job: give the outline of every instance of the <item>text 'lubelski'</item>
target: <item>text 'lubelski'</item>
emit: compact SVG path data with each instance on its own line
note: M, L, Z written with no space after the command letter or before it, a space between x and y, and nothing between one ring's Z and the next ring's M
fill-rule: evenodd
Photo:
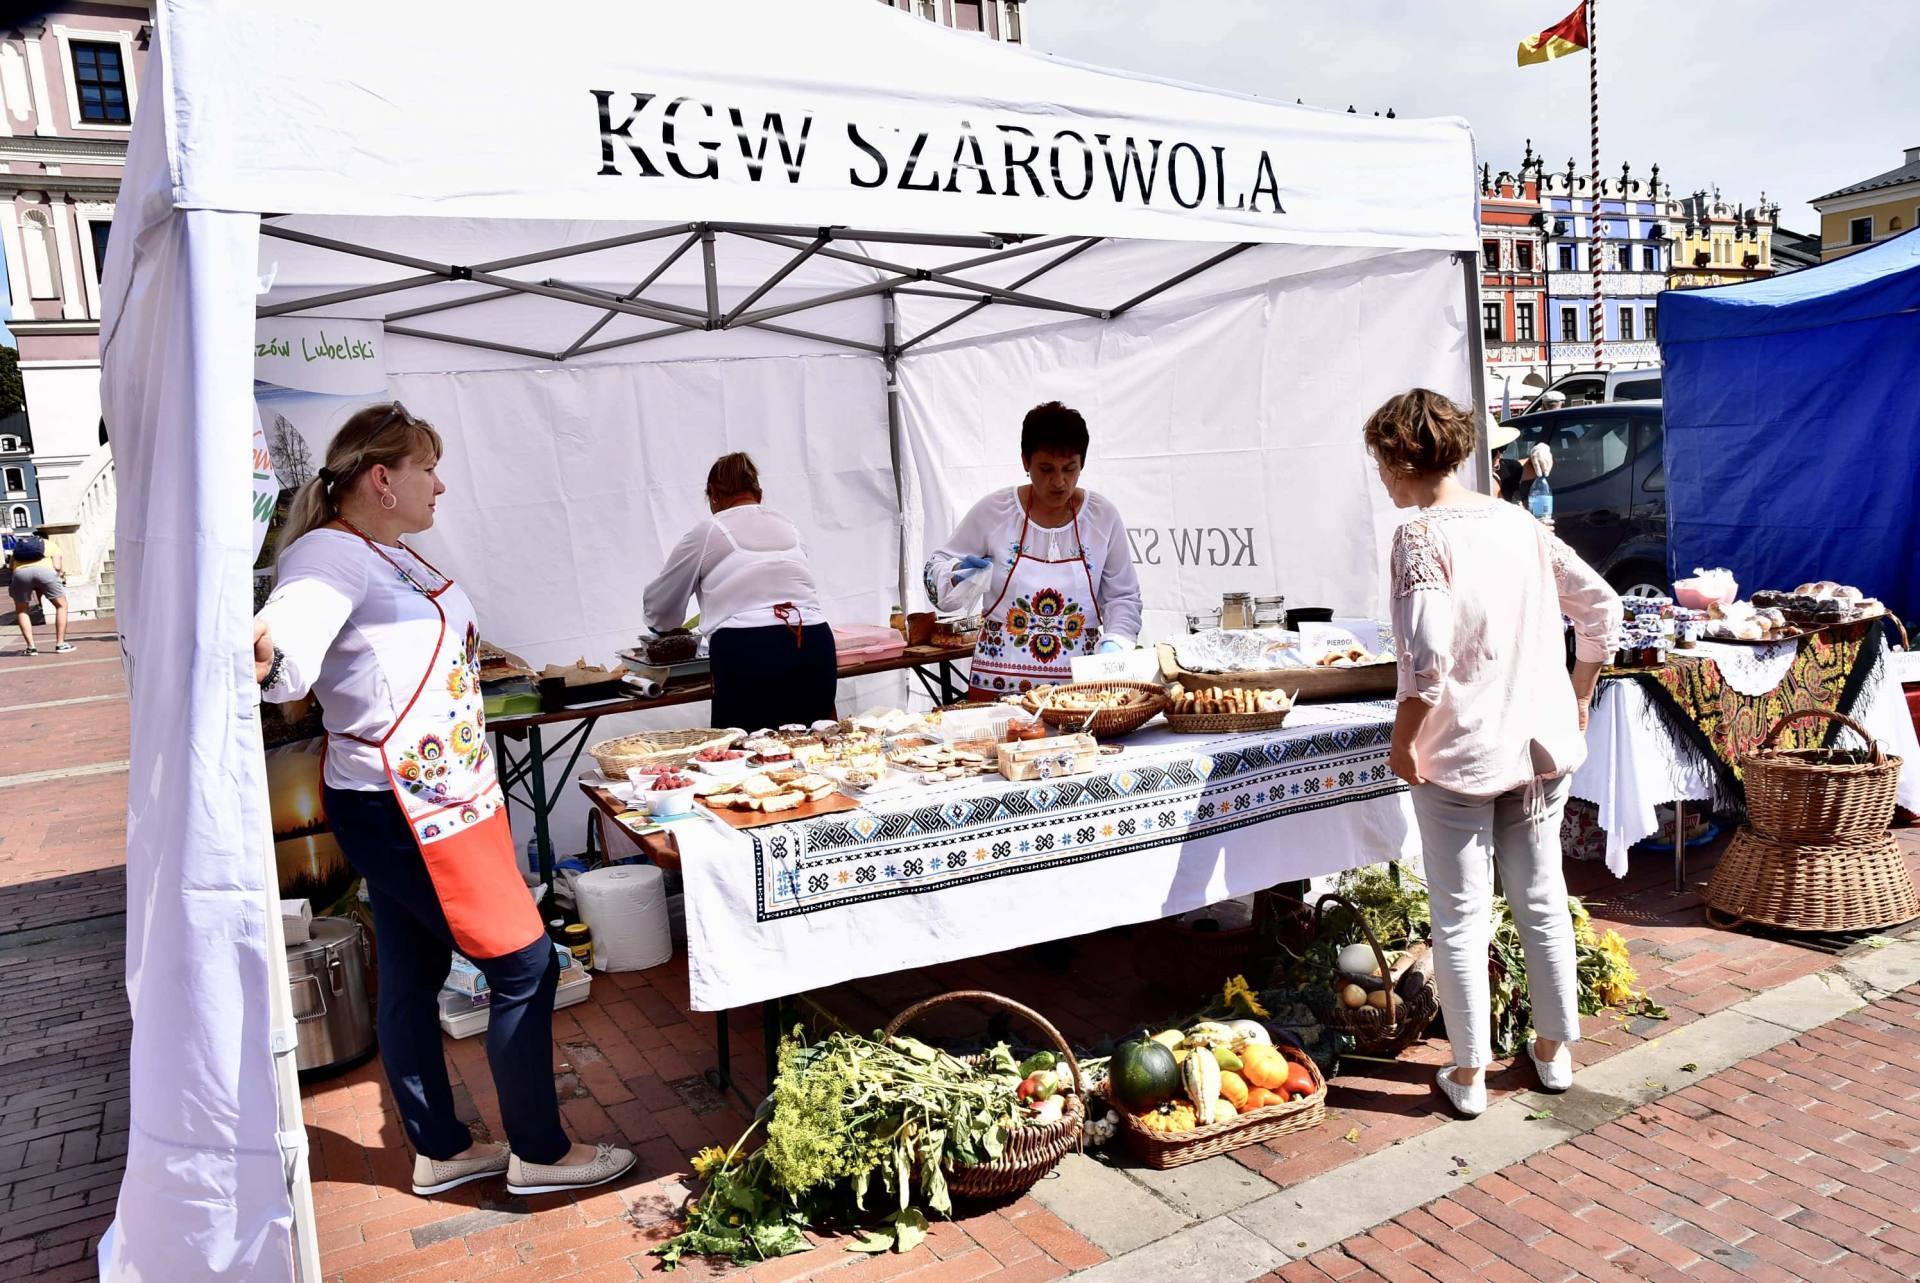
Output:
M1192 210L1211 200L1214 208L1283 214L1275 165L1267 151L1230 158L1227 147L1061 128L1047 135L1019 124L995 123L982 130L963 120L952 130L917 130L846 122L847 182L858 188L997 196L1103 200L1146 207L1168 202ZM814 139L814 114L720 108L693 98L591 90L597 109L601 159L598 175L763 182L770 174L799 184Z

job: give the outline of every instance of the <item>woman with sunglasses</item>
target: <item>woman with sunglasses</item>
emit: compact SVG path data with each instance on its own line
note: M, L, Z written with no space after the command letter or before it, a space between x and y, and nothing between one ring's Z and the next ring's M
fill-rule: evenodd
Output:
M442 442L436 431L396 403L360 410L341 427L317 476L298 490L283 534L276 587L255 621L255 666L264 699L283 703L316 694L328 734L323 793L325 815L348 861L366 880L374 920L379 972L378 1034L385 1071L415 1155L411 1188L423 1196L503 1174L510 1194L534 1194L600 1185L622 1176L636 1161L624 1148L572 1144L562 1129L553 1077L551 1021L559 964L514 859L511 831L486 737L478 676L478 633L472 605L460 588L400 541L433 524ZM456 948L486 975L491 995L487 1050L508 1144L480 1144L457 1118L438 1027L437 998Z

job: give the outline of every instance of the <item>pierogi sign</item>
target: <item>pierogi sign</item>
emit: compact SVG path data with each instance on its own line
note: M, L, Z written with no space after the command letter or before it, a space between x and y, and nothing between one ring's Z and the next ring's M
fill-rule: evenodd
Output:
M591 89L600 145L600 176L672 181L715 181L885 189L907 192L1092 202L1141 209L1211 209L1283 216L1276 165L1266 148L1118 130L1072 117L1078 128L1040 120L986 119L902 127L869 120L829 120L808 109L750 109L649 91Z

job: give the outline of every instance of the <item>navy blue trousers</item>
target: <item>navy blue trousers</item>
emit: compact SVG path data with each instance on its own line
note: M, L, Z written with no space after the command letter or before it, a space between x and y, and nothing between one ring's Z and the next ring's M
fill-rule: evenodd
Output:
M713 686L712 725L719 728L770 729L789 724L807 725L834 717L838 672L834 638L829 624L806 625L798 645L791 629L779 624L763 627L718 629L708 640Z
M456 1116L438 1022L438 995L450 968L455 941L398 801L390 793L327 788L323 800L330 825L348 861L366 880L375 926L379 984L377 1027L382 1061L408 1137L417 1152L434 1159L448 1159L474 1143L468 1128ZM486 975L491 994L487 1052L509 1145L523 1161L538 1164L558 1163L571 1146L561 1124L552 1067L552 1012L560 965L545 935L525 948L503 957L470 960Z

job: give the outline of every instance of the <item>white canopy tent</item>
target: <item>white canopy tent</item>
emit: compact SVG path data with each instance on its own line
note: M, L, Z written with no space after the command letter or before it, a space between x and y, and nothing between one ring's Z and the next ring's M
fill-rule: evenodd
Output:
M424 545L467 585L494 639L549 659L606 652L639 628L638 586L694 512L705 464L723 448L755 451L775 501L806 530L836 619L875 620L967 503L1014 476L1019 413L1055 396L1086 411L1095 433L1089 479L1130 514L1154 632L1220 588L1275 589L1358 612L1377 609L1387 513L1357 440L1365 408L1414 383L1479 403L1473 145L1464 124L1323 113L1082 67L940 29L865 0L745 0L681 6L561 0L527 40L507 6L466 6L451 23L437 7L340 0L319 10L161 0L151 84L129 156L105 286L103 399L121 474L122 629L133 704L128 859L133 1124L118 1218L101 1254L106 1278L280 1278L315 1267L251 664L252 341L258 312L380 320L394 392L448 435L450 492Z

